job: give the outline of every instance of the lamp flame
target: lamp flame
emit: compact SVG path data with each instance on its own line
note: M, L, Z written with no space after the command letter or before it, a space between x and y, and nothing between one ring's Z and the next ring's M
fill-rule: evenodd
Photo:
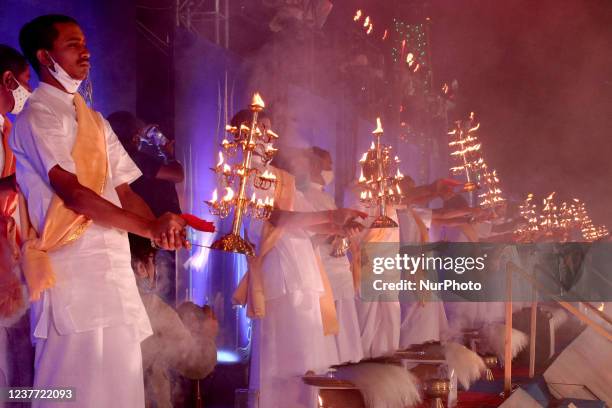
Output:
M231 201L234 197L234 192L231 187L227 187L225 188L226 192L223 198L221 199L224 201Z
M361 183L366 182L366 178L365 178L363 173L363 169L361 169L360 172L359 182Z
M224 163L224 157L222 152L220 150L219 153L219 160L217 164L217 167L221 167Z
M258 107L262 109L265 107L265 104L263 100L258 92L255 92L252 98L251 105L252 106Z
M377 126L375 130L371 133L376 134L383 133L383 129L381 124L381 120L380 117L378 117L376 118Z

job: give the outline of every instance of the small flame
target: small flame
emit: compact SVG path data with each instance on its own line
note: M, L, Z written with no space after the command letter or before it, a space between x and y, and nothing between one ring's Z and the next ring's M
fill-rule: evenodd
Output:
M265 104L263 100L258 92L257 92L252 96L251 106L255 106L263 109L265 106Z
M229 187L227 187L225 188L226 192L223 198L221 199L224 201L231 201L234 197L234 191Z
M354 15L353 19L355 22L359 21L362 16L362 12L359 8L359 10L357 10L355 16Z
M363 173L363 169L361 169L360 172L359 182L361 183L366 182L366 178L365 178Z
M411 67L414 62L414 57L413 53L408 53L406 58L406 62L407 62L409 67Z
M480 123L477 124L473 127L468 130L468 134L469 133L473 132L479 129L480 125Z
M212 203L217 202L218 198L218 193L216 188L213 192L211 200Z
M369 26L370 24L370 17L368 16L367 15L364 21L363 26L365 28Z
M377 126L375 130L372 133L374 134L383 133L383 129L381 124L381 120L380 117L377 117L376 122L377 122Z
M367 35L370 35L373 30L373 25L374 24L370 23L368 28L366 32Z
M382 40L386 40L386 39L388 35L388 29L387 31L385 28L384 33L382 37Z
M224 163L224 157L222 152L220 150L219 153L219 161L218 159L217 167L221 167Z
M264 179L272 180L276 180L276 177L274 173L270 172L267 170L265 170L263 174L260 177Z
M271 130L267 130L267 134L273 138L278 139L279 137L280 136Z
M370 148L370 150L375 150L376 148L376 147L373 141L372 142Z

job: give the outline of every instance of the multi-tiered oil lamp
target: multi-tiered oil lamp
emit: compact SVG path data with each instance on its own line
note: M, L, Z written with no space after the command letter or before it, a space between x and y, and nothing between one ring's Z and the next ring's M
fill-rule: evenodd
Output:
M252 113L252 120L249 126L242 124L238 127L226 126L226 130L231 136L233 140L224 139L221 144L222 149L219 153L219 158L217 164L212 170L216 173L219 184L223 191L223 195L220 199L216 188L210 201L206 201L212 214L225 218L233 211L234 215L231 232L214 242L210 248L231 252L243 253L249 256L254 256L254 246L241 236L241 230L243 217L248 216L259 219L268 219L271 215L274 205L274 199L267 197L263 200L257 197L255 191L251 197L247 197L247 189L251 186L256 190L268 190L277 182L274 174L266 170L262 170L252 165L252 157L255 151L263 158L264 166L271 161L277 150L271 144L279 137L273 131L267 130L262 132L258 126L258 115L264 109L265 105L259 94L255 93L249 108ZM226 157L234 156L240 150L242 154L241 161L233 165L227 162ZM237 185L237 192L231 187Z
M495 170L489 171L488 166L483 162L481 166L481 171L479 175L479 178L483 191L479 196L481 207L487 209L494 209L502 204L506 201L499 186L499 179Z
M484 161L480 154L481 145L478 140L475 134L481 125L475 121L475 116L472 111L468 121L456 121L455 126L448 134L452 136L452 140L449 143L449 147L456 149L450 153L452 157L457 158L458 164L450 169L451 173L455 175L463 173L466 178L465 191L469 192L470 205L474 205L473 191L478 188L477 182L477 172L483 164Z
M370 149L364 153L359 162L361 167L361 172L359 180L359 185L361 189L360 198L361 202L367 207L378 207L378 215L369 228L392 228L399 227L397 223L387 215L387 205L400 202L402 198L402 192L399 185L404 176L400 171L398 165L400 161L396 155L393 159L391 155L392 146L382 144L381 139L384 134L380 119L381 118L377 118L377 127L372 133L375 139L372 143Z

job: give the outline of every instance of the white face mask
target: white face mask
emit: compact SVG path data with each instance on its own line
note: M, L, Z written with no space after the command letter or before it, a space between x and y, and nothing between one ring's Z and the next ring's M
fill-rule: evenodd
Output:
M21 112L27 100L31 94L29 91L16 80L18 85L16 89L11 90L14 101L14 105L11 113L16 115Z
M325 184L324 185L326 186L330 184L333 181L334 177L334 172L331 170L323 170L321 173L321 175L323 179Z
M53 67L51 68L48 67L49 72L65 89L69 93L75 93L78 89L82 82L82 80L73 79L49 54L47 54L53 63Z

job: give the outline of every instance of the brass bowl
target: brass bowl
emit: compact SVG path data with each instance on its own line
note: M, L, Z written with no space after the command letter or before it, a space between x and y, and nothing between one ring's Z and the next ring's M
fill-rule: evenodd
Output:
M499 360L497 356L493 355L489 354L491 355L486 355L482 356L482 358L485 364L488 368L493 368L498 366L499 364Z
M446 379L431 379L425 381L424 386L424 391L425 395L429 398L441 398L446 399L451 391L451 385L450 380Z

